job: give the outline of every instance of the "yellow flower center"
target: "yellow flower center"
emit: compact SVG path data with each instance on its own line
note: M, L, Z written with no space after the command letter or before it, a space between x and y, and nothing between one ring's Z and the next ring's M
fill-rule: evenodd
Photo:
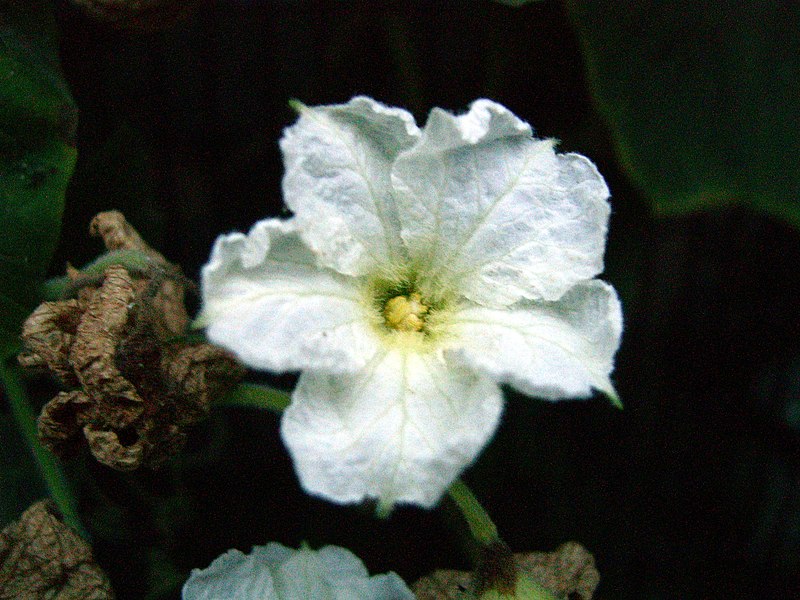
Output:
M420 332L423 328L425 323L424 316L428 311L428 307L422 303L420 294L414 292L406 296L404 295L396 296L387 301L384 307L383 312L385 323L389 328L399 331Z

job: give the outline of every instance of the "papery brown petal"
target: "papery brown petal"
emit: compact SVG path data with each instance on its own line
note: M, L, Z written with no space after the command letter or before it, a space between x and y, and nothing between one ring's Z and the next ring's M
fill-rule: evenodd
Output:
M85 425L83 431L92 453L99 462L120 471L133 471L141 466L145 456L144 446L138 432L132 429L125 432L134 438L130 444L123 444L120 438L125 433L108 430L97 429L92 425Z
M136 291L147 296L146 301L148 308L152 310L152 318L158 334L165 338L182 334L188 325L189 319L185 309L184 296L186 280L179 268L167 261L164 256L149 246L141 237L134 227L128 223L122 213L118 211L99 212L91 221L89 230L91 235L101 237L108 250L133 250L145 253L152 258L155 270L152 278L137 282Z
M21 358L22 364L46 366L71 385L82 389L60 393L44 407L38 423L43 443L61 456L67 455L85 439L97 461L118 470L129 471L143 466L157 467L184 447L186 436L184 429L208 414L211 401L243 377L244 370L230 353L207 344L187 344L183 340L189 320L184 303L184 290L189 283L178 267L166 261L163 256L148 246L120 212L112 211L98 214L91 223L91 234L101 237L109 250L128 250L146 253L151 258L146 267L130 271L120 264L112 264L102 273L87 277L73 269L67 269L75 285L75 299L41 305L26 323L28 353Z
M66 385L76 385L77 380L69 360L69 354L81 317L81 310L77 300L69 300L61 302L44 302L26 319L22 329L22 341L26 351L19 358L20 365L27 367L47 367Z
M89 232L91 236L101 237L108 250L136 250L150 255L158 261L166 263L166 259L147 244L133 226L129 224L122 213L118 211L107 211L96 214L90 223Z
M24 512L19 521L11 524L0 533L0 600L113 600L114 594L106 576L94 561L91 549L86 542L62 522L52 502L47 500L37 502Z
M154 281L157 285L156 291L147 297L148 307L152 314L151 318L159 336L162 340L183 334L187 329L189 322L189 317L185 308L185 290L183 277L180 271Z
M418 600L467 600L472 586L473 575L469 572L452 570L437 570L431 574L418 580L411 588Z
M59 456L66 457L75 453L82 443L82 427L92 408L92 404L88 396L80 390L68 392L61 392L43 407L37 421L38 435L41 442Z
M591 599L600 581L600 575L595 566L594 557L580 544L576 542L566 542L550 553L536 552L521 554L515 554L519 568L530 575L545 587L557 594L565 595L573 594L574 600L587 600Z
M121 429L131 424L143 411L143 403L133 384L120 373L115 362L118 344L125 331L131 309L136 295L132 280L125 269L119 266L111 266L106 270L104 284L95 294L83 315L70 355L70 360L85 391L94 401L102 403L103 418L110 428Z
M193 422L203 417L209 412L212 400L220 396L244 376L245 370L229 352L209 344L195 344L181 348L169 358L164 367L167 379L175 383L183 400L178 408L178 418L181 423Z

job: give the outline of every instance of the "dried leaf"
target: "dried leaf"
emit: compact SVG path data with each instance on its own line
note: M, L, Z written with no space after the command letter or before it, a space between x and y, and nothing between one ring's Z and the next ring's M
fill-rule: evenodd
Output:
M553 553L535 552L515 555L518 567L523 571L529 574L537 581L554 593L566 596L572 594L569 600L587 600L591 599L600 581L600 576L595 566L594 557L583 546L576 542L565 542Z
M85 419L84 414L91 410L91 400L83 391L76 390L69 392L61 392L44 406L38 420L38 435L43 444L51 449L58 455L64 457L71 456L76 453L81 444L79 436L81 432L81 424Z
M470 591L472 588L473 576L471 572L451 570L438 570L420 579L411 587L418 600L466 600L471 597Z
M87 543L62 522L52 502L44 499L36 503L23 513L19 521L11 524L0 533L0 600L109 600L114 598L114 593L106 576L94 561L91 549Z
M19 362L25 367L47 367L67 385L76 385L77 379L69 361L69 354L81 316L81 311L77 300L69 300L62 302L44 302L25 321L22 333L28 351L20 357Z
M90 223L89 230L91 236L101 237L108 251L121 250L135 250L145 253L162 262L166 262L165 258L146 243L135 229L127 221L122 213L118 211L107 211L96 214Z
M122 375L116 366L117 348L120 340L125 334L129 318L129 312L136 295L132 279L123 267L114 265L106 269L104 284L95 294L82 316L70 354L70 362L85 392L95 401L103 404L104 419L107 425L116 429L121 429L131 424L143 411L143 401L137 392L135 386Z
M520 553L513 554L517 567L541 585L558 596L576 600L591 600L598 585L600 577L595 565L593 556L581 545L576 542L567 542L551 553L542 552ZM474 578L472 573L452 570L438 570L414 583L413 590L419 600L466 600L473 589Z

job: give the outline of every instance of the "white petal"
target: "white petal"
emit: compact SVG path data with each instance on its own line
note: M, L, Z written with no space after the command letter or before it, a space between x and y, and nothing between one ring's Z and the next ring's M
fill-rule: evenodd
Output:
M419 143L398 157L392 175L402 226L402 236L414 262L427 268L428 279L452 288L477 303L495 306L508 305L522 298L556 300L577 282L594 276L601 271L609 211L607 186L591 162L578 154L555 154L552 140L533 139L530 127L499 105L483 99L474 103L468 113L457 117L437 108L432 111Z
M332 600L414 600L413 595L399 576L393 573L371 577L361 561L353 554L344 548L333 546L326 546L317 551L300 549L276 572L276 585L281 599L286 598Z
M399 152L411 146L420 136L412 115L400 109L387 107L368 98L356 97L347 104L301 108L300 117L296 124L286 129L280 144L283 153L286 171L283 183L284 198L288 207L295 212L303 237L325 265L345 274L361 275L374 270L376 265L395 264L403 258L399 232L399 222L390 184L391 165Z
M453 357L462 360L468 365L529 395L549 399L587 397L596 389L617 398L609 378L613 366L613 357L620 343L622 320L620 303L613 288L598 279L576 285L557 302L545 303L526 302L504 310L473 306L459 311L452 316L453 334L459 338L464 347L451 352Z
M252 555L245 555L237 550L231 550L215 559L207 569L194 569L183 588L182 596L183 600L251 600L255 598L266 600L278 600L273 583L272 575L268 567Z
M499 387L493 381L446 362L434 353L421 354L393 350L378 355L362 373L345 377L337 377L315 372L304 372L282 420L282 436L292 456L302 485L308 492L342 503L358 502L368 498L378 498L385 504L404 502L431 507L463 469L471 463L494 432L501 412L502 398Z
M361 297L354 280L318 266L315 259L295 231L295 222L272 219L258 222L246 236L239 233L218 237L209 262L202 270L203 311L199 321L207 327L207 336L213 342L234 352L240 360L251 367L279 372L314 367L335 372L361 369L376 351L376 340L367 322Z
M183 600L305 600L311 598L321 600L414 600L413 595L399 576L393 573L370 577L368 571L357 557L343 547L327 546L318 551L307 549L293 550L276 543L271 543L266 546L256 546L248 556L234 549L216 559L206 570L195 569L183 589Z

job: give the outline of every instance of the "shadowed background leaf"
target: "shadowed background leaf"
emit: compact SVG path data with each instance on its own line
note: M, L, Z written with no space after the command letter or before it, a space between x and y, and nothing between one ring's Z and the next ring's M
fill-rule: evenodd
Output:
M77 111L61 74L58 60L55 22L50 2L14 0L0 4L0 356L10 356L17 344L20 324L36 303L38 289L58 240L65 192L76 158L74 143Z
M583 46L592 92L609 127L622 165L659 214L672 215L739 204L777 216L800 228L800 87L800 4L775 0L755 2L665 2L646 0L630 3L608 0L567 0Z

